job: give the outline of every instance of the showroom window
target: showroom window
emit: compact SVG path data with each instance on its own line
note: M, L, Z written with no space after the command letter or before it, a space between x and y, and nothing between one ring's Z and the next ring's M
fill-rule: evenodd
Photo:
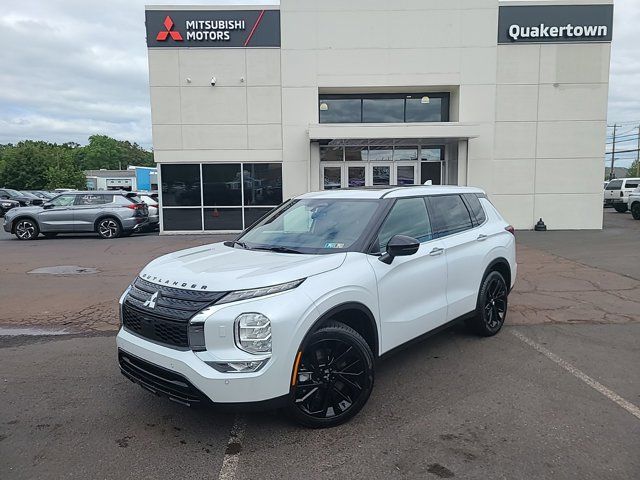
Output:
M217 164L161 164L163 230L168 231L187 231L200 230L239 231L249 226L282 202L282 167L280 163L221 163Z
M440 93L390 94L335 94L319 95L319 123L400 123L423 122L449 122L449 93Z

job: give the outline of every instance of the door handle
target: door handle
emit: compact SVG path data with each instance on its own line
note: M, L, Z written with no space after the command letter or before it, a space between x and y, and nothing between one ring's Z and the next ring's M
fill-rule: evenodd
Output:
M487 239L488 237L488 235L483 234L479 234L477 238L477 241L483 241Z
M439 247L435 247L430 251L429 255L431 256L435 256L440 255L444 253L444 249Z

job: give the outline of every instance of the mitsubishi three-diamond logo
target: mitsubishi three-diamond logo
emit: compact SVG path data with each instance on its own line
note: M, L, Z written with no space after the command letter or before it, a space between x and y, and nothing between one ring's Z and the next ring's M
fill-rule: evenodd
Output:
M143 306L147 307L151 309L155 309L156 303L160 294L157 290L148 300L143 303Z
M166 41L169 36L171 36L171 39L175 41L183 41L182 35L176 30L174 30L174 23L170 16L166 16L166 17L163 23L165 30L162 30L157 34L156 39L158 41Z

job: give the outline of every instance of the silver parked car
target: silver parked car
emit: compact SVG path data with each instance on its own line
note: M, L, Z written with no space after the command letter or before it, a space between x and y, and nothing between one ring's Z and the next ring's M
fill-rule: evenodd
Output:
M133 194L127 192L113 191L78 191L60 194L42 205L35 206L15 208L6 213L4 221L4 231L15 234L19 240L33 240L41 233L48 238L53 237L59 233L95 232L102 238L115 238L128 235L142 229L148 222L148 207Z

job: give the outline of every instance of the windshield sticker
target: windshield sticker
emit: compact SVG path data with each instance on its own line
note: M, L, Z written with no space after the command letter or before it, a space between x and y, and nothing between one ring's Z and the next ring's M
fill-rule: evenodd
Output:
M324 248L330 249L337 248L344 248L344 243L337 243L327 242L326 244L325 242Z

